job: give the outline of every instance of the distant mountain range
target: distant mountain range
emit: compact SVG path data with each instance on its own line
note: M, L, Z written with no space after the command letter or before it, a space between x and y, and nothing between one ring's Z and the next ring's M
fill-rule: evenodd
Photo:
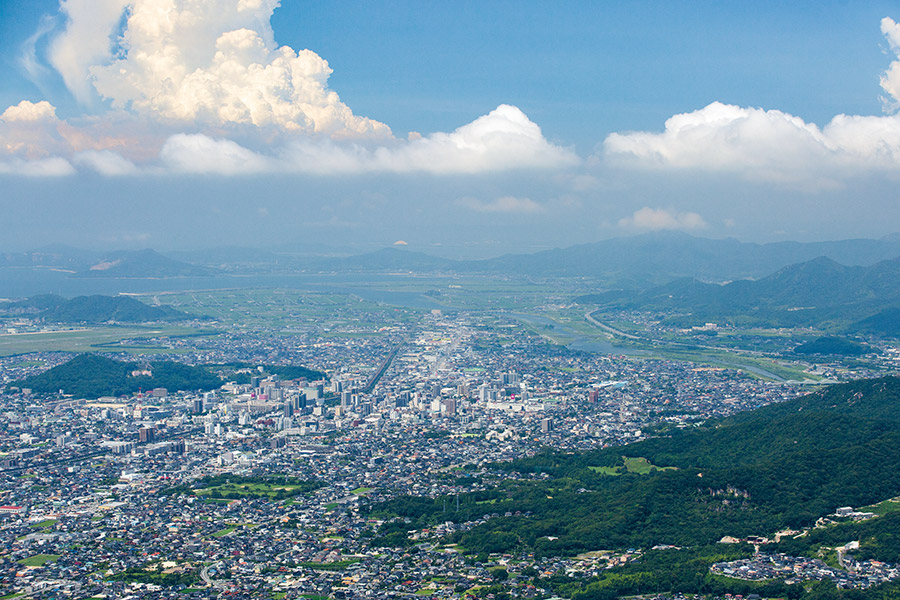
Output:
M608 288L638 289L690 276L703 281L723 281L762 277L788 265L824 256L842 264L864 266L900 256L900 239L892 237L875 240L864 239L809 243L787 242L766 244L744 243L733 239L717 240L693 237L686 234L666 232L620 238L527 254L511 254L484 260L453 260L393 247L348 257L298 257L292 263L296 268L308 271L397 271L542 277L587 277L603 280Z
M104 296L100 295L84 296L67 299L54 295L42 295L15 302L0 303L0 315L13 316L22 316L47 322L68 323L84 323L170 321L191 319L195 317L167 306L151 306L129 296Z
M823 256L843 265L866 266L900 256L900 236L891 236L877 240L861 239L814 243L784 242L766 244L746 243L731 239L718 240L693 237L686 234L666 232L620 238L527 254L511 254L484 260L454 260L392 247L352 256L333 256L332 249L324 248L318 257L305 248L304 253L228 247L163 255L151 250L98 253L57 246L24 253L0 255L0 267L45 267L72 271L75 277L135 278L198 277L232 273L394 272L477 274L537 277L586 277L602 280L604 289L639 289L661 284L683 277L715 282L763 277L786 266Z
M783 268L760 280L741 280L722 285L706 283L690 278L679 279L670 283L634 293L611 292L582 296L577 301L609 308L640 309L677 312L687 315L679 319L686 324L709 322L756 323L780 326L792 326L828 323L845 326L850 330L890 333L887 328L898 320L889 318L900 304L900 258L885 260L870 266L844 266L824 256ZM880 313L886 318L875 318Z
M0 254L0 267L37 267L68 271L71 277L84 278L159 278L182 277L202 277L215 275L217 270L210 267L192 264L170 258L150 249L133 251L93 252L61 246L55 246L30 252Z
M529 255L510 255L484 261L470 261L471 269L524 275L593 277L609 281L609 287L636 288L684 277L719 282L750 278L760 278L789 265L823 256L845 265L871 265L879 261L900 256L900 240L889 238L878 240L863 239L812 243L786 242L764 244L746 243L731 239L717 240L694 237L679 233L655 233L545 251Z

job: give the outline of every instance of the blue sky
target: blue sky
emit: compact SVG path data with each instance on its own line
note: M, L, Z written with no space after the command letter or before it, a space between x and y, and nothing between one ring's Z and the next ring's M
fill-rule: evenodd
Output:
M5 74L0 89L0 177L6 190L0 205L19 224L4 236L10 249L57 241L83 246L150 246L273 245L301 240L372 248L402 239L419 249L448 254L487 254L559 246L651 230L678 229L698 235L765 241L880 236L900 229L896 184L900 168L900 127L894 112L900 80L886 75L897 58L896 7L890 3L584 2L321 2L254 0L70 0L62 12L58 1L0 2L0 57ZM173 10L180 25L162 36L153 22L161 7Z
M824 2L810 9L809 3L769 2L587 2L547 3L499 2L285 3L272 20L280 40L290 45L315 49L336 68L331 83L350 105L399 129L447 130L484 113L486 107L510 102L534 117L550 136L590 149L612 131L658 128L672 114L693 110L715 100L747 106L778 108L818 123L826 122L837 113L868 114L880 112L878 76L886 65L879 22L897 4Z

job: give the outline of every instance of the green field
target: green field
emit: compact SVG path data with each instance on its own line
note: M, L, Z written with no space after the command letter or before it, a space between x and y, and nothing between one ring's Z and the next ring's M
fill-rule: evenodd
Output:
M304 491L305 487L301 485L286 485L259 483L244 484L229 483L197 490L194 492L199 496L209 496L214 499L217 498L227 498L234 499L242 497L265 497L274 498L280 495L292 495Z
M352 565L360 562L362 559L356 558L325 563L315 562L304 562L298 563L299 566L318 570L334 571L343 570Z
M235 531L237 527L229 526L210 535L215 538L220 538L225 536Z
M54 563L59 559L61 555L53 554L38 554L18 561L18 564L25 566L34 566L39 567L49 563Z
M220 475L199 479L190 486L180 486L171 488L170 492L181 493L188 493L199 497L206 501L226 502L230 500L248 497L259 498L267 498L271 500L281 500L307 493L322 486L319 482L302 480L281 475L270 475L258 477L244 477L232 475Z
M193 336L198 333L196 329L176 326L143 327L133 326L125 327L102 326L66 331L12 334L0 334L0 357L26 353L59 351L70 352L89 352L101 350L149 353L172 352L179 351L150 344L143 345L138 341L147 338ZM120 343L126 340L135 340L134 344ZM204 333L211 334L216 332L210 330Z
M54 519L48 519L37 523L30 525L30 527L37 528L49 528L54 526L58 521Z
M643 457L627 457L623 456L623 466L609 467L592 466L588 468L603 475L618 476L627 473L642 475L648 474L656 470L675 470L675 467L658 467Z

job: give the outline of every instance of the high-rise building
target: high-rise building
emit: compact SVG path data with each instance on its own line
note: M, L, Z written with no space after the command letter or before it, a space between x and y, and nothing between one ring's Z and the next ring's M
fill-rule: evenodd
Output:
M455 398L446 398L443 402L444 408L444 412L449 416L456 415L457 411L457 402Z
M154 441L155 437L155 429L151 427L140 427L139 430L139 443L149 443Z

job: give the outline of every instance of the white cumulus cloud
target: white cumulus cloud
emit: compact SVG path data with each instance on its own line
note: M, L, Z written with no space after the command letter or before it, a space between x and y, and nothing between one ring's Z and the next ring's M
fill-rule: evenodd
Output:
M878 171L890 172L900 168L900 119L896 116L869 117L838 115L822 129L797 117L781 111L739 107L715 102L697 111L676 115L667 120L663 133L643 132L610 134L602 144L606 161L619 166L665 170L695 170L736 174L750 180L777 182L814 189L857 174Z
M617 166L670 171L689 170L735 174L749 180L776 182L803 189L815 190L839 185L848 178L878 172L894 177L900 167L900 116L893 114L881 116L858 116L839 114L822 128L783 111L737 106L714 102L701 109L673 116L666 121L663 132L612 133L602 143L602 160ZM900 25L886 17L880 25L896 56L880 81L882 86L896 104L900 99Z
M662 230L693 230L705 228L708 224L700 215L694 212L676 212L663 209L654 209L647 206L638 210L630 217L621 219L618 224L623 228L657 231Z
M478 173L525 168L558 168L577 165L581 160L570 150L553 145L544 138L538 126L532 122L517 107L502 105L497 109L450 133L441 132L407 141L396 139L384 144L367 145L322 139L297 139L271 153L257 152L226 139L214 139L203 134L178 134L169 138L159 156L170 170L191 173L242 174L272 172L290 173L337 174L372 173L376 172L449 174L460 173Z
M60 0L60 11L66 18L65 30L51 41L49 49L49 59L51 64L62 77L67 87L80 103L89 104L96 97L89 72L91 67L110 59L110 51L117 27L128 5L128 0Z
M48 158L60 154L66 153L69 147L59 130L62 123L56 116L55 108L49 103L45 101L33 103L24 99L19 104L6 108L0 115L0 160L5 156L29 161ZM8 162L7 165L20 164L16 162Z
M51 42L51 61L75 96L85 104L96 94L110 101L115 109L130 109L143 116L174 123L268 127L286 131L350 138L390 136L390 129L380 122L355 115L326 84L332 71L327 62L311 50L296 51L287 46L277 47L269 20L279 0L63 0L61 7L67 18L65 30Z
M4 111L0 123L0 160L4 154L29 160L58 156L72 164L108 175L183 173L235 175L262 173L307 173L316 174L401 173L470 174L517 169L558 169L582 163L572 150L548 142L537 125L515 106L504 105L450 132L412 133L405 139L395 138L385 124L353 113L327 85L332 69L316 52L276 46L270 20L279 0L61 0L60 9L66 21L63 29L50 39L48 57L74 96L88 107L105 98L109 106L94 114L60 120L50 102L23 102Z
M17 105L8 107L0 116L0 120L8 122L30 122L56 119L55 107L46 101L41 101L34 103L27 100L23 100Z
M415 139L395 148L380 148L374 152L370 162L372 170L470 173L521 168L557 168L576 165L581 161L572 151L552 144L544 138L538 125L534 124L517 106L501 105L488 114L449 133L438 133Z

